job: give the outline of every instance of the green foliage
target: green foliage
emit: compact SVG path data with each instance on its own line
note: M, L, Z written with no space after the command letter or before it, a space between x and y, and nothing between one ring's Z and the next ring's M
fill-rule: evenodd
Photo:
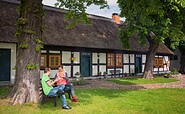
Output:
M178 68L173 68L173 72L174 74L178 74L179 73L177 69Z
M40 44L39 47L37 47L35 48L36 52L40 52L40 50L44 48L44 45Z
M30 62L30 63L27 64L26 67L28 70L32 70L38 67L37 66L35 63Z
M39 38L35 38L35 40L37 44L41 44L42 42Z
M129 49L130 48L129 41L129 37L127 33L126 29L121 27L119 30L119 36L122 43L123 48L125 49Z
M80 23L82 23L89 24L90 22L87 16L86 11L87 7L88 7L93 4L95 5L99 5L100 7L100 9L107 7L108 7L107 2L108 1L102 0L57 0L57 3L55 3L55 6L60 8L64 9L64 8L69 10L65 16L64 19L66 20L70 20L71 23L67 26L67 28L71 28Z
M25 18L19 18L16 22L17 27L18 26L21 25L25 25L27 23L27 19Z
M145 40L149 38L151 32L155 33L154 34L151 39L152 40L159 42L164 42L166 38L170 38L172 42L171 47L175 48L179 43L181 40L185 40L185 33L184 26L185 16L184 18L185 12L185 4L184 0L163 0L165 1L157 0L142 0L138 1L126 0L118 0L118 3L121 10L121 16L126 18L125 22L126 24L127 30L129 35L136 34L139 36L139 41L142 43L146 43Z
M15 35L17 38L20 34L20 32L18 31L17 32L16 30Z
M28 29L24 29L23 32L31 35L32 34L37 34L32 30Z
M28 44L21 43L20 45L19 43L19 48L23 49L27 49L28 48Z

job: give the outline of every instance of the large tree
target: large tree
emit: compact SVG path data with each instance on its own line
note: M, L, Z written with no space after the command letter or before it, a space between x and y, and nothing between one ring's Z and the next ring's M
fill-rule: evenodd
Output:
M135 0L118 0L118 3L121 10L121 16L126 18L125 23L127 28L121 31L125 34L121 36L121 40L125 38L125 36L130 36L134 34L137 34L138 38L138 42L142 43L140 44L145 44L147 40L149 43L149 48L146 55L146 60L144 72L144 76L143 78L149 79L154 77L153 74L153 69L154 59L158 48L160 43L164 43L164 42L166 38L170 38L172 42L170 46L174 47L179 44L179 41L184 40L185 36L184 27L183 28L183 23L185 19L184 15L185 5L185 1L183 0L139 0L141 1Z
M18 40L18 45L16 63L16 70L15 83L13 87L13 89L10 95L12 97L11 102L14 104L20 104L28 102L32 102L37 103L39 102L39 94L40 72L40 51L43 46L43 42L44 38L42 35L43 31L44 33L44 28L42 20L42 18L44 15L42 0L21 0L18 9L20 16L16 23L18 29L16 33ZM85 12L87 7L93 4L98 5L102 8L107 6L107 2L104 0L57 0L57 2L56 6L58 6L61 8L65 8L69 9L69 10L66 16L66 19L71 19L72 24L68 27L71 27L80 22L89 22L87 16Z
M181 53L180 67L179 71L180 73L185 74L185 41L181 41L180 46L179 44L179 49Z

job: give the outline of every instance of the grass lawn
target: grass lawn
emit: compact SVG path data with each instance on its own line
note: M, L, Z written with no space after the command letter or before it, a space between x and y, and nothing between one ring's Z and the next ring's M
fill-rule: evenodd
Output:
M160 77L156 77L153 79L149 79L149 80L141 78L119 78L108 80L109 81L119 84L127 85L140 84L149 84L162 83L166 83L179 81L177 79L173 78L166 78Z
M79 101L79 103L72 103L72 102L68 100L69 105L72 106L72 110L63 110L61 107L60 99L58 99L57 103L57 107L53 107L53 100L51 101L46 101L46 104L42 105L36 105L32 104L20 105L12 106L5 101L8 100L4 97L8 90L7 89L9 88L6 88L3 90L5 94L0 93L0 97L1 95L0 102L0 114L60 114L95 114L149 114L147 113L156 114L180 114L184 113L185 109L185 89L167 89L169 88L161 89L138 90L131 91L127 90L100 89L76 89L76 93L78 97ZM0 92L2 92L2 88L0 88Z

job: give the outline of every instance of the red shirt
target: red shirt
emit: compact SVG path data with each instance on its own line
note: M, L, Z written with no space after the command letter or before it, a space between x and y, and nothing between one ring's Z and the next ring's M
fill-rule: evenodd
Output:
M57 81L57 85L58 85L65 84L63 85L67 84L66 80L64 79L65 75L64 73L57 73L57 77L55 77L60 79Z

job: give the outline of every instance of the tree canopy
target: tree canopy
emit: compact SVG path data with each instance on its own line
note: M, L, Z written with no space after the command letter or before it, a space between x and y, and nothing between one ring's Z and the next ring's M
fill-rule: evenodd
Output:
M127 29L121 29L122 33L120 37L122 41L126 41L128 42L130 40L123 40L125 39L129 39L125 37L129 37L135 33L138 37L138 42L141 44L145 44L147 40L148 41L150 45L146 55L146 60L143 79L144 78L145 78L149 79L154 77L153 74L153 67L154 61L153 63L158 48L160 43L164 43L166 38L170 38L171 42L171 47L174 48L179 45L179 41L185 40L185 32L184 28L185 16L184 18L185 12L185 1L183 0L139 0L141 1L135 0L118 0L118 3L121 10L121 16L126 18L125 22L126 28ZM123 46L129 47L129 43L128 43L123 42Z
M100 7L100 9L102 9L106 7L109 8L107 4L107 1L105 0L57 0L57 3L55 3L55 6L66 10L67 8L68 12L66 14L64 19L66 20L70 20L71 22L72 23L68 26L66 27L70 28L74 27L76 24L81 23L89 24L90 22L87 16L86 11L87 7L88 7L94 4L95 5L101 6Z
M180 43L178 42L185 39L185 16L184 18L185 12L185 1L183 0L139 0L141 1L133 0L118 0L119 6L121 10L121 16L126 18L125 22L126 24L127 30L127 34L129 35L133 34L137 34L139 38L138 41L143 44L146 42L146 38L148 35L152 36L153 40L164 43L164 42L166 38L170 38L172 42L170 46L174 48Z

